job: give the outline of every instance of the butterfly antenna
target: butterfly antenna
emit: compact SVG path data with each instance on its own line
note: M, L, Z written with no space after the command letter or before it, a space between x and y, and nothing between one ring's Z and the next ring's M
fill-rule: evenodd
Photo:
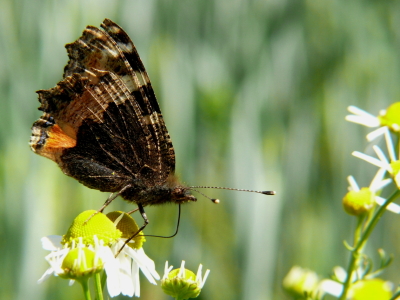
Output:
M218 204L219 204L220 200L219 199L211 198L199 191L193 188L204 188L202 187L188 187L192 190L200 194L206 198L212 201L213 203Z
M245 189L240 189L223 187L219 187L203 186L192 186L188 188L199 193L210 200L215 203L219 203L219 201L218 199L214 199L207 196L195 189L199 188L216 189L230 190L235 191L239 191L248 192L257 193L265 195L276 195L276 192L274 191L260 191Z

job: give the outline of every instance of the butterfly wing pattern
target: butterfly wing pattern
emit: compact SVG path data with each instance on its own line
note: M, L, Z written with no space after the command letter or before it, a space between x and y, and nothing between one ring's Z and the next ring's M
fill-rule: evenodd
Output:
M160 204L168 202L183 203L197 200L190 193L189 188L180 185L174 174L175 166L175 153L156 98L146 71L134 45L123 29L110 20L105 19L101 25L103 30L88 25L80 38L74 42L66 45L69 61L64 70L63 79L54 88L38 91L40 105L39 110L43 111L43 115L33 124L30 145L33 151L56 162L65 174L74 178L88 187L105 192L117 192L126 200L137 203L140 209L147 205Z

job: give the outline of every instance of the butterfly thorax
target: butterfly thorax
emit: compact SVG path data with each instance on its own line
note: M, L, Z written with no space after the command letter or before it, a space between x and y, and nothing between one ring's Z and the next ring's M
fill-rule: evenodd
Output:
M184 203L198 201L194 196L190 194L190 190L186 187L175 183L175 181L166 180L165 184L159 185L150 186L142 185L136 183L121 193L121 195L125 200L144 205L142 206L170 203L182 204Z

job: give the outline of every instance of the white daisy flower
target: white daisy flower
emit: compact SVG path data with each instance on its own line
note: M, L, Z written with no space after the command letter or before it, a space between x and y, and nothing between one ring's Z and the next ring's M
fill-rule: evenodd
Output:
M388 151L389 155L389 160L385 155L378 145L374 145L373 148L378 158L373 157L357 151L355 151L351 154L354 156L364 160L376 166L389 172L397 186L400 187L400 161L397 159L396 154L390 134L386 135L385 133L385 138Z
M354 106L349 106L348 111L353 115L347 115L345 118L347 121L355 123L371 128L381 127L385 127L391 131L396 132L400 132L400 102L396 102L388 107L386 110L381 110L378 116L375 116L361 109ZM378 128L367 135L368 140L371 140L385 133L385 129Z
M51 266L37 282L41 283L52 275L71 279L71 283L85 276L90 276L105 269L107 276L107 288L111 298L121 294L131 297L140 295L139 268L149 281L154 284L161 278L156 271L154 263L144 252L142 245L145 240L141 232L121 250L126 240L124 236L128 232L123 232L117 227L128 228L136 234L138 227L132 218L128 215L117 212L110 213L111 218L95 211L84 211L73 222L66 235L62 236L51 236L42 238L43 248L52 252L45 257ZM118 216L116 221L117 225L113 223L115 215ZM119 255L114 257L120 251Z
M343 199L343 203L345 210L349 213L353 215L357 215L367 211L372 208L374 202L381 206L386 202L386 199L376 195L376 193L392 182L392 179L383 179L386 171L387 170L380 168L374 178L370 183L369 187L364 187L360 189L356 181L353 176L348 176L349 187L348 188L349 191ZM400 212L400 206L394 203L390 203L386 209L390 211L399 214Z
M103 241L99 241L96 236L93 237L94 243L93 245L84 245L82 237L78 238L78 243L72 243L70 247L62 244L62 236L56 236L54 235L42 238L43 249L52 251L46 258L50 265L50 268L46 270L43 276L37 281L40 283L47 279L52 275L70 279L70 286L77 280L82 277L89 277L96 273L106 269L107 274L115 276L116 273L112 267L115 259L110 248L103 245Z
M202 265L200 264L196 275L191 271L184 268L185 262L186 261L182 261L181 267L178 269L172 270L173 266L168 266L168 260L165 265L165 269L164 274L161 285L162 288L165 293L175 298L179 299L183 299L196 298L200 293L204 285L209 274L210 270L206 270L204 277L201 276L202 270Z

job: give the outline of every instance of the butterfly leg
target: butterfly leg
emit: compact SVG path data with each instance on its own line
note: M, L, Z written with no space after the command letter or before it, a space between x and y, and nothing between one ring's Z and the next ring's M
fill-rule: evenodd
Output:
M126 185L118 192L114 195L114 193L111 194L100 209L99 208L98 212L103 212L104 209L114 200L120 195L128 188L132 186L130 185Z
M136 236L147 226L149 222L146 214L142 205L140 204L138 204L138 210L139 210L141 215L144 220L144 224L139 228L139 230L126 240L122 247L119 250L115 256L116 257L117 257L125 246Z
M103 212L104 209L114 200L123 192L128 188L132 186L130 185L126 185L118 192L116 194L112 193L105 202L101 208L90 216L85 222L85 224L94 216L98 213Z
M140 209L138 208L135 209L125 213L129 215L132 214Z

